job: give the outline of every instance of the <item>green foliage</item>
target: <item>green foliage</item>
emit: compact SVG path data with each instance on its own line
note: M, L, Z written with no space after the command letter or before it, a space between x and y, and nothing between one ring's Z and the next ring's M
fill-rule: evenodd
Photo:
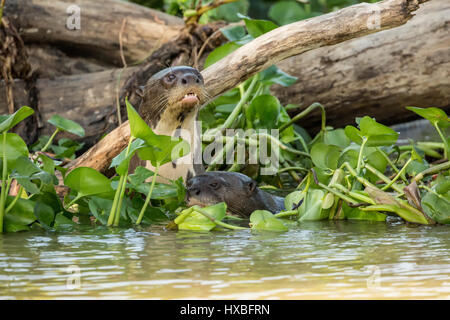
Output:
M193 210L187 209L181 212L181 213L174 221L178 226L179 231L180 230L209 231L216 227L216 223L215 223L209 219L203 214L199 212L197 207L193 207ZM227 205L223 202L222 202L215 205L203 208L204 211L217 221L220 221L225 218Z
M61 131L65 131L81 137L84 137L85 133L84 129L77 123L71 120L65 118L58 115L54 115L47 121L56 127Z
M256 210L251 214L250 219L251 229L256 230L273 231L277 231L281 232L289 230L288 229L281 220L275 217L271 212L263 210Z

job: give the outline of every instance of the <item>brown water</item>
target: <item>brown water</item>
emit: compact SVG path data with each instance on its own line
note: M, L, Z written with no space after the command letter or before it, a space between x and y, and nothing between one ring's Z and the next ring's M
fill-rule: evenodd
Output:
M87 227L65 232L51 232L37 231L0 235L0 299L120 298L157 299L201 298L216 299L351 299L384 298L407 299L417 298L450 299L450 226L409 228L400 223L336 222L307 222L293 227L285 233L239 231L231 232L218 231L206 233L165 231L161 225L146 230L95 228Z

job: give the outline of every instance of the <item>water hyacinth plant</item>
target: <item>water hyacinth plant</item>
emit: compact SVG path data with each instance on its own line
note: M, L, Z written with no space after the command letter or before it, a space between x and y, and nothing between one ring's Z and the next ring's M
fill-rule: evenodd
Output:
M295 105L284 105L269 91L273 83L288 87L297 80L273 65L201 108L199 118L203 124L202 140L204 149L214 140L217 134L229 129L254 130L251 136L221 136L231 150L240 143L253 147L256 154L262 148L261 140L279 148L277 171L271 175L260 175L263 164L241 163L231 156L231 163L223 160L229 156L226 148L214 155L206 170L240 171L258 181L265 189L277 191L285 195L285 211L275 214L257 209L245 222L252 230L286 231L290 223L324 219L335 220L352 219L384 222L388 216L394 216L415 224L450 224L450 183L449 138L445 131L450 126L449 118L441 108L407 108L430 121L443 142L411 142L407 145L397 146L398 133L368 116L355 119L357 124L335 129L327 126L325 108L319 103L314 103L292 118L289 114L290 109L300 107ZM82 144L66 139L53 143L58 132L65 131L83 137L84 131L78 124L55 115L48 121L57 128L51 137L42 137L29 149L19 136L8 131L34 112L31 108L23 107L11 115L0 116L0 156L1 166L0 231L14 232L36 228L53 229L74 227L75 221L123 227L173 221L172 225L181 230L209 231L218 228L241 230L249 227L226 222L235 219L228 217L225 202L202 208L198 206L187 208L184 202L185 191L182 179L166 184L156 182L160 166L190 153L189 145L181 139L155 134L130 103L126 103L131 135L128 145L110 164L117 174L110 178L91 168L79 167L68 173L62 165L62 158L74 158ZM241 16L247 27L233 26L222 30L229 42L213 51L205 62L207 67L249 41L276 27L273 22ZM314 110L321 110L321 130L313 138L296 123ZM129 173L130 162L134 156L153 164L154 172L141 166ZM55 175L62 175L64 184L70 191L62 200L54 187L60 183ZM10 195L14 181L18 188ZM278 136L273 135L266 130L276 130Z

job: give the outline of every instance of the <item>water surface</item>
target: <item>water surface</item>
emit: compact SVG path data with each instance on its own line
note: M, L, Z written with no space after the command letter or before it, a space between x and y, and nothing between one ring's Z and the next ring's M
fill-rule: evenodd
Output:
M331 221L303 223L283 233L240 231L231 232L217 231L208 233L167 231L160 225L141 230L82 227L78 230L53 232L37 231L0 235L0 299L54 299L75 298L100 299L104 298L161 299L343 299L391 298L402 299L430 298L450 299L450 228L446 226L410 228L401 223L378 223L350 221L332 222ZM77 271L81 275L77 283Z

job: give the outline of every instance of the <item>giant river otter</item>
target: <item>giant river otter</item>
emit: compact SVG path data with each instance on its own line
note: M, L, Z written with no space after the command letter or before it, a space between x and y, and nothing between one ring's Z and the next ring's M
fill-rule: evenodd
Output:
M234 172L223 172L217 171L203 173L189 179L186 183L187 190L186 197L186 201L189 206L197 205L206 206L212 205L221 202L225 202L229 211L234 214L244 217L249 217L254 210L267 210L274 213L284 210L284 198L272 195L258 188L255 181L243 174Z
M190 145L190 154L178 160L164 165L160 167L158 172L163 178L157 179L161 182L169 182L165 179L175 180L181 176L186 182L187 176L193 176L197 173L204 171L200 160L198 165L194 165L194 156L196 155L201 157L201 153L196 152L196 148L201 148L200 141L200 132L196 132L195 123L200 106L205 102L207 95L204 85L204 81L200 72L193 68L185 66L178 66L165 69L155 74L151 77L143 88L143 98L139 109L139 113L144 120L152 129L155 133L170 136L178 136L187 141ZM136 156L130 165L130 169L133 170L139 165L144 165ZM145 165L150 171L154 169L148 161Z

